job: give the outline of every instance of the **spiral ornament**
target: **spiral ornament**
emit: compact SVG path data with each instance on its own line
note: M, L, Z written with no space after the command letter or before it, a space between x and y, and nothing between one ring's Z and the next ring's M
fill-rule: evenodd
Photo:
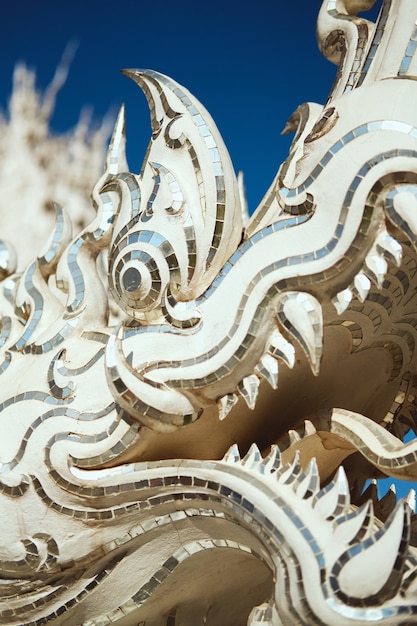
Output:
M169 241L159 233L148 230L128 232L122 237L114 248L109 262L109 283L113 296L120 307L133 318L139 319L145 316L148 320L152 310L154 312L153 318L160 310L162 298L166 291L168 285L178 273L178 262L177 257Z

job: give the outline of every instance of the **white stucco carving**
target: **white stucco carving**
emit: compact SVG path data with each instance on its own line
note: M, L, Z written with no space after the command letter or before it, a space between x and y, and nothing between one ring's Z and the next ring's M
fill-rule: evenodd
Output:
M415 429L417 210L417 8L414 0L384 1L376 25L356 16L371 2L325 0L318 21L319 46L340 68L326 106L300 105L286 127L296 133L289 155L254 215L246 222L241 190L222 140L208 112L184 87L157 71L126 71L145 93L151 110L152 137L140 174L130 172L125 157L124 110L116 122L103 173L91 193L96 212L87 226L74 236L66 209L55 203L56 225L43 251L18 274L8 245L2 245L0 396L0 556L1 564L0 623L13 625L124 626L266 625L400 625L417 623L415 494L397 503L394 489L379 501L372 484L363 492L366 480L384 475L411 480L417 479L417 442L401 440ZM119 324L109 318L109 306L119 308ZM107 278L101 270L102 252L108 256Z

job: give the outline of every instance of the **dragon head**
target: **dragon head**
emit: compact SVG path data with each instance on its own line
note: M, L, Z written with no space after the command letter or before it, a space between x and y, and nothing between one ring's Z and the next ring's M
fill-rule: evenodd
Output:
M413 425L408 398L413 398L414 337L413 315L415 227L415 139L413 61L413 24L403 29L411 9L406 2L395 13L385 1L376 25L356 16L359 6L324 1L318 22L319 43L324 54L340 66L335 82L325 107L310 103L298 107L284 130L296 132L290 153L251 219L243 218L237 183L228 154L211 117L189 92L167 77L152 71L127 71L142 88L150 104L153 134L140 176L118 172L104 188L113 190L117 207L109 264L110 282L115 299L131 321L116 329L107 347L107 379L118 404L143 427L141 439L128 453L129 460L180 457L218 458L236 441L244 452L254 440L264 451L308 420L323 434L320 442L306 444L305 460L317 456L323 477L330 476L343 458L355 451L350 430L342 434L331 414L336 407L367 417L367 428L378 431L377 424L402 436ZM382 464L376 469L404 477L411 473ZM127 177L134 182L134 192L128 188Z
M382 500L362 488L367 478L383 475L411 479L417 478L417 443L401 441L415 427L417 263L417 117L415 109L417 66L416 0L384 1L376 25L357 16L372 0L325 0L318 18L318 38L323 53L340 67L326 106L303 104L291 117L285 130L296 132L289 155L251 219L244 212L245 201L221 136L208 112L184 87L156 71L125 71L143 90L151 108L152 137L139 175L129 172L125 155L124 111L118 115L103 174L92 192L97 216L74 238L65 212L56 204L57 226L44 251L18 276L9 247L0 247L3 282L0 293L1 322L0 471L1 514L7 522L0 544L1 583L0 618L11 624L61 624L63 612L68 626L238 624L406 624L416 622L415 582L417 569L410 502L397 504L392 492ZM109 305L118 320L109 322Z

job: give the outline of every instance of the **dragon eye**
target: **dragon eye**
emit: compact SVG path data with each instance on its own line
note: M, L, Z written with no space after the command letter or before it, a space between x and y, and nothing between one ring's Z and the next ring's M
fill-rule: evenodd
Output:
M125 290L130 293L134 292L138 290L142 282L142 278L141 274L139 270L133 267L129 267L125 272L122 279L123 285Z

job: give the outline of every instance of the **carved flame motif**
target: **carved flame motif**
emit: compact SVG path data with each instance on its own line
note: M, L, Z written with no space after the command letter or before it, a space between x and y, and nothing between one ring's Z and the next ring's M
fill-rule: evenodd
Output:
M417 40L415 0L384 1L376 25L356 15L373 2L325 0L319 17L318 32L322 52L340 65L327 105L301 105L290 119L286 130L297 131L289 155L252 218L243 230L238 187L229 156L210 115L188 91L159 72L130 70L126 72L144 91L151 109L152 136L140 175L129 172L126 160L123 109L117 120L103 174L91 194L97 217L75 238L64 209L55 204L57 226L43 252L19 275L11 247L1 243L0 414L0 622L9 625L127 626L264 625L399 625L417 623L415 493L398 503L392 489L380 500L373 483L364 490L365 480L383 475L417 479L417 441L401 441L416 426L417 190ZM119 310L119 324L109 323L109 305ZM103 280L103 252L109 264Z
M153 134L140 177L135 177L130 174L121 174L109 183L105 189L118 191L120 199L110 250L109 274L111 291L119 305L129 316L139 319L162 318L170 300L186 302L199 296L211 283L228 259L231 249L237 247L241 234L241 211L236 179L230 159L212 119L204 108L189 92L167 77L152 71L129 71L125 73L141 86L150 104Z

